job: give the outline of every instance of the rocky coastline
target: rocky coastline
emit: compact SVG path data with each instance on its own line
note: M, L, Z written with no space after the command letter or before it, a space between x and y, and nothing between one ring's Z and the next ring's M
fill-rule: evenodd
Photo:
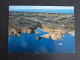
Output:
M45 32L47 32L49 33L36 38L38 40L40 40L40 37L43 37L48 39L57 40L62 40L62 37L69 32L65 30L56 30L45 28L47 29L41 29Z
M41 28L42 31L47 32L48 32L48 34L42 35L35 38L37 40L39 40L43 37L48 39L57 40L62 40L62 38L65 34L69 33L73 36L75 36L74 33L74 31L71 31L69 32L65 30L59 30L47 29L49 28L43 29ZM33 29L27 28L23 28L19 31L15 30L17 29L9 28L8 31L8 35L12 35L16 36L14 35L19 36L23 36L19 33L23 32L21 33L31 33L42 34L40 32L36 32L35 29L37 28Z
M38 12L40 13L36 12L37 13L31 12L10 12L9 15L8 30L8 35L11 35L16 36L14 35L19 36L23 36L19 33L32 33L41 34L41 33L34 30L38 28L38 27L43 31L48 33L49 34L45 34L37 37L34 39L40 40L42 37L54 40L63 40L61 39L65 34L69 33L73 36L75 36L74 29L74 15L72 14L66 14L62 13L64 14L60 13L50 13L46 12L48 13Z

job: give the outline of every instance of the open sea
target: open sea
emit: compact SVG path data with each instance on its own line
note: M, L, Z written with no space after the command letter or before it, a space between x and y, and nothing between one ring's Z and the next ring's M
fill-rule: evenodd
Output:
M61 13L70 14L74 14L74 10L72 9L18 9L20 10L16 9L18 10L8 10L11 11L16 11L29 12L50 12Z

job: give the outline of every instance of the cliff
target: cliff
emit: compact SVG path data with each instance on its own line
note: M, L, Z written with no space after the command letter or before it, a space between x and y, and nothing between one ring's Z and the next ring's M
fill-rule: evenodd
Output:
M35 29L37 29L37 27L40 27L42 31L43 29L43 31L48 33L48 35L42 35L42 37L43 37L55 40L61 40L62 36L63 36L68 33L72 34L74 36L75 35L74 30L74 15L72 14L56 13L50 13L46 12L48 13L42 12L10 12L9 15L8 30L8 34L11 35L20 35L19 31L20 32L25 33L33 33L42 34L39 32L35 32ZM41 38L40 36L39 39Z

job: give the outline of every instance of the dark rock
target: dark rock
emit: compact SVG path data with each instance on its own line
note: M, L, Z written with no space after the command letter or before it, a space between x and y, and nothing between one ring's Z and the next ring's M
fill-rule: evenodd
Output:
M16 35L21 37L23 35L20 34L18 34Z
M17 31L17 33L21 33L21 31Z
M29 27L31 28L28 28L32 30L33 28L33 30L38 28L36 27Z
M31 29L27 32L30 33L34 33L35 32L34 29Z
M11 35L14 35L14 32L11 32Z
M40 37L36 37L37 40L40 40L41 39L41 35Z

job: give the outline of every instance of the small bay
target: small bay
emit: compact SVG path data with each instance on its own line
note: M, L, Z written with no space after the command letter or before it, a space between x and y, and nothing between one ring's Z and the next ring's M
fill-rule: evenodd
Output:
M41 33L42 34L31 33L33 34L29 33L21 33L22 37L16 36L14 36L8 35L8 52L11 53L74 53L75 51L75 45L74 42L75 44L75 40L74 36L73 36L70 34L69 33L62 37L62 40L57 41L45 38L41 38L40 40L36 40L35 38L42 35L47 34L49 33L43 31L39 28L37 29L36 30L36 31Z

